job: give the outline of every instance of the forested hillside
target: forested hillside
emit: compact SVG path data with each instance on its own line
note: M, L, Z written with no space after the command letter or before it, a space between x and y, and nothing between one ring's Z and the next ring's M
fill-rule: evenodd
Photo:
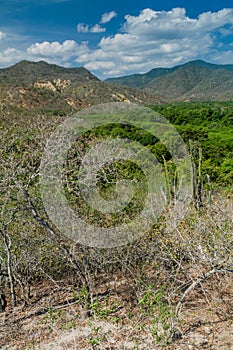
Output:
M227 185L232 185L233 177L233 102L219 102L205 103L182 103L163 105L153 107L153 109L165 116L171 123L175 125L182 137L189 147L192 144L202 149L202 160L203 172L210 175L211 181L215 184L217 183L222 186Z
M107 79L106 81L111 84L118 84L123 86L136 87L144 91L160 98L164 101L189 101L232 100L233 92L233 65L220 65L210 64L200 60L195 61L191 61L183 65L172 67L174 68L156 68L147 73L134 75L123 77Z

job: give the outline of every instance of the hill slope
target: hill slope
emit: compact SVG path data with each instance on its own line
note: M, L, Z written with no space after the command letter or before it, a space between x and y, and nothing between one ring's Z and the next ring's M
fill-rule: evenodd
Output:
M218 65L207 63L200 60L189 62L183 65L170 68L161 68L153 69L149 73L105 80L109 83L132 86L137 86L148 93L152 94L166 100L226 100L233 99L233 65Z
M39 80L52 80L57 78L68 79L72 81L76 81L80 83L90 81L99 81L99 79L83 67L75 68L67 68L63 67L53 64L49 64L45 61L35 62L26 61L22 61L11 67L0 69L0 83L10 83L14 85L20 85L25 84L34 83Z
M95 104L111 102L130 102L143 103L147 102L154 103L158 102L158 100L146 93L136 89L125 87L112 86L100 80L86 69L82 67L78 68L66 68L44 62L33 62L23 61L9 68L0 69L0 108L22 108L31 110L36 109L36 110L49 111L59 114L63 114L70 113Z
M142 89L148 84L155 78L166 75L173 71L174 71L174 69L168 68L157 68L153 69L147 73L143 74L135 74L127 76L116 78L109 78L105 80L105 82L113 84L117 84L131 87L136 88Z

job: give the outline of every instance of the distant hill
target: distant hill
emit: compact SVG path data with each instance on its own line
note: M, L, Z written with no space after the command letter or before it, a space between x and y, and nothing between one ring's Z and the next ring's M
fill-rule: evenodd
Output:
M59 78L62 79L68 79L72 81L81 83L89 81L99 81L99 79L83 67L75 68L67 68L59 66L54 64L50 64L44 61L34 62L26 61L22 61L11 67L0 69L0 83L11 83L15 85L22 85L22 83L33 83L39 80L51 80Z
M35 109L40 110L51 111L58 114L71 113L89 106L101 103L114 102L156 103L160 101L148 93L135 89L127 87L113 86L101 81L86 69L82 67L78 68L67 68L47 63L43 61L37 62L22 61L9 68L0 69L0 107L4 109L5 107L14 108L25 108L31 110Z
M37 62L22 61L8 68L0 69L0 108L4 109L6 107L11 109L20 108L31 110L51 111L51 113L64 114L71 113L89 106L101 103L114 102L132 102L146 104L155 104L163 102L176 101L217 100L233 100L233 65L216 65L207 63L203 61L195 61L189 62L183 65L170 68L156 68L145 74L138 74L121 78L109 79L104 82L100 80L93 74L83 67L75 68L67 68L52 64L43 61Z
M199 60L195 61L191 61L185 64L171 68L156 68L147 73L127 76L120 78L113 78L105 80L110 84L115 84L124 86L137 87L144 91L167 101L202 100L233 100L233 65L220 65L212 64Z
M156 68L154 69L153 69L147 73L143 74L135 74L127 76L120 77L118 78L109 78L104 81L108 83L123 85L128 86L133 88L137 88L142 89L148 85L152 80L158 77L168 74L174 70L170 68Z

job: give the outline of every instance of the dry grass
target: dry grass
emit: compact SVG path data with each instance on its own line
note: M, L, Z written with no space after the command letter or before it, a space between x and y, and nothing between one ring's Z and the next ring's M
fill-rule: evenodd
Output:
M174 229L169 231L163 221L144 239L127 248L115 252L115 256L109 261L112 252L100 258L109 263L107 268L97 270L90 277L91 302L89 306L89 317L85 312L82 301L85 291L79 282L78 278L73 275L64 279L48 279L32 286L30 298L28 304L20 309L20 305L13 311L9 305L6 314L2 314L0 325L1 332L0 345L2 349L84 349L155 349L166 348L171 350L180 349L231 349L233 313L232 268L232 196L216 196L212 200L212 204L197 212L191 208L184 220ZM172 219L167 213L167 221ZM114 259L119 262L114 265Z

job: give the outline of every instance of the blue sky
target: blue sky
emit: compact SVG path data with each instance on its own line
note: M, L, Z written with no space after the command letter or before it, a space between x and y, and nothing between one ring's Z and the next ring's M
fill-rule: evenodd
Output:
M233 9L232 0L215 0L209 1L197 0L192 2L187 0L172 0L168 1L160 0L136 0L132 1L94 0L0 0L0 67L6 67L24 59L35 61L44 60L48 62L71 67L84 66L97 76L103 79L110 77L146 72L155 67L170 67L196 59L202 59L212 63L233 64Z

